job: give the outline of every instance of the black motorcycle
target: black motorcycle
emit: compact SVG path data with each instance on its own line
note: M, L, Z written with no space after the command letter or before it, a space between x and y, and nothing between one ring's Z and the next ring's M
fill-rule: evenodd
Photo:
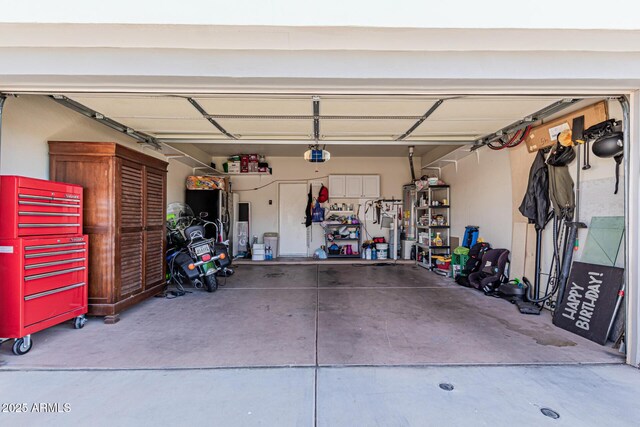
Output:
M169 249L167 253L168 279L179 286L191 285L196 288L204 288L209 292L214 292L218 287L217 273L227 269L230 263L226 245L215 243L215 239L205 237L205 226L212 223L201 218L197 221L193 216L191 209L186 205L181 204L177 207L173 204L169 206L167 222L168 234L167 238Z

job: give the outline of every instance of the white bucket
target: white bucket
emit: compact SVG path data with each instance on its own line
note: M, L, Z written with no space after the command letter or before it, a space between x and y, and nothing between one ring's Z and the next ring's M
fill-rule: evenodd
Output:
M377 255L377 259L387 259L388 257L388 243L377 243L376 246Z

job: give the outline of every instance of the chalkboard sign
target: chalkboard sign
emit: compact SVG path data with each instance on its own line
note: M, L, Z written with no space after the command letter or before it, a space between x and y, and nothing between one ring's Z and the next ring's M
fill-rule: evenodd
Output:
M603 345L607 342L607 330L612 318L618 293L621 288L624 278L624 270L620 268L578 262L574 261L562 301L558 304L554 313L553 323L559 327Z

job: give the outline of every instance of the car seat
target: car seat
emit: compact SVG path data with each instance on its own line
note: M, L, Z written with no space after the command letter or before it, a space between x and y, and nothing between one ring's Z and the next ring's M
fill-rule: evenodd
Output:
M468 278L471 286L477 289L481 290L487 294L493 293L500 285L508 280L507 266L509 263L509 250L505 249L491 249L484 253L482 258L480 270L470 274Z
M471 286L468 276L472 273L479 271L481 266L482 257L491 247L489 243L485 242L478 242L470 248L468 255L468 259L458 275L455 278L456 283L462 286L469 287Z

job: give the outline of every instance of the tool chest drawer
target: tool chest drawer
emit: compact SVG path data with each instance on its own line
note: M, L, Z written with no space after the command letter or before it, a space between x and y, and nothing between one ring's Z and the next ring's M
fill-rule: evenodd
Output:
M83 215L82 210L82 187L74 185L17 176L0 176L0 210L3 220L0 224L0 239L14 239L20 237L51 235L81 235Z
M29 326L50 318L81 308L86 307L86 282L79 282L64 287L26 296L24 298L24 325Z
M61 237L53 239L25 239L23 249L23 269L24 295L30 295L85 281L88 264L88 257L87 242L84 237Z

